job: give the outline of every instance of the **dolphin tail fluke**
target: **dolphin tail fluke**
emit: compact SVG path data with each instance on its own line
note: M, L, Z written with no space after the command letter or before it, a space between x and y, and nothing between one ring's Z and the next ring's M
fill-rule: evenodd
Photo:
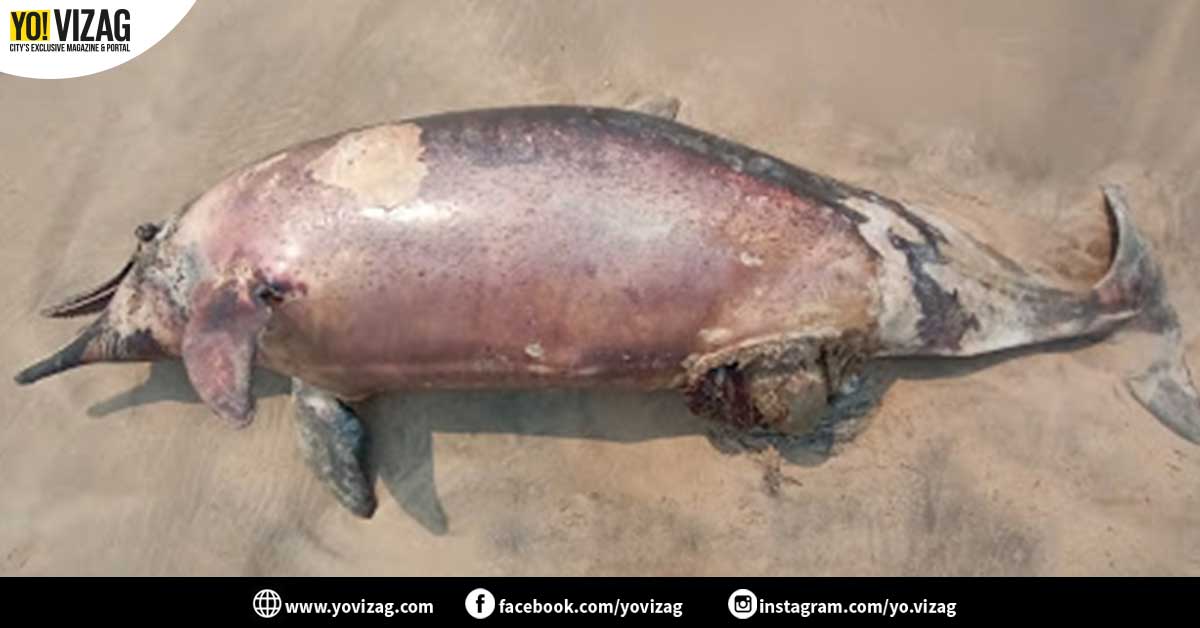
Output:
M1152 361L1147 368L1126 378L1126 385L1136 400L1172 431L1193 443L1200 444L1200 400L1184 355L1182 332L1177 314L1169 299L1164 276L1132 223L1124 195L1118 186L1108 185L1102 187L1109 209L1115 238L1113 262L1109 271L1093 290L1105 316L1120 319L1133 315L1137 317L1133 324L1154 334L1156 338Z

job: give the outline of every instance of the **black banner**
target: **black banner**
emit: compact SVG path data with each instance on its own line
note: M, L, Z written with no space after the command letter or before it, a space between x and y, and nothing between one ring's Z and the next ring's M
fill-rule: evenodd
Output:
M520 624L599 620L611 624L690 624L699 621L739 625L776 623L869 624L975 624L981 621L1104 620L1184 616L1197 579L1075 579L1061 578L889 579L819 578L383 578L98 578L94 579L10 578L5 583L5 597L15 615L23 602L30 613L47 612L57 621L153 618L160 621L213 620L265 626L315 624L428 625L449 620L457 623Z

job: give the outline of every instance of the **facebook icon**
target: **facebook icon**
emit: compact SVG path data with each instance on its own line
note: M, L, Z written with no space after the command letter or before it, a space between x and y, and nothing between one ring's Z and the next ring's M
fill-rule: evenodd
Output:
M495 608L495 598L488 590L481 588L476 588L466 595L465 606L468 614L477 619L482 619L491 615Z

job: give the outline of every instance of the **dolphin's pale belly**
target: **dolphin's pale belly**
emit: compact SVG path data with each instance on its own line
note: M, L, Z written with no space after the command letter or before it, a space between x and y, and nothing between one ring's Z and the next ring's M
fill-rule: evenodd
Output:
M287 197L297 188L286 181L336 157L337 146L312 146L285 157L245 183L258 190L269 175L279 180L274 198L255 197L244 213L229 216L230 230L276 222L272 237L240 250L295 295L278 306L261 341L263 362L281 371L344 393L424 386L511 386L614 384L658 387L679 373L684 358L743 341L811 329L868 328L872 303L873 260L847 218L782 186L716 164L711 158L657 138L575 123L497 119L489 124L451 119L424 122L420 180L397 205L385 207L388 190L371 195L330 193L318 209Z

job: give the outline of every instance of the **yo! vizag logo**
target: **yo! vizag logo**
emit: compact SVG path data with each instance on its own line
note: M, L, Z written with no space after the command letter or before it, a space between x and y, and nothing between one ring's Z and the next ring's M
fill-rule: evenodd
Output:
M8 19L9 46L0 55L0 72L33 78L67 78L91 74L117 66L135 57L151 47L171 31L191 9L195 0L30 0L31 7L0 0L0 6Z
M130 52L131 15L129 9L56 9L31 11L10 11L10 48L17 47L24 51L51 52Z

